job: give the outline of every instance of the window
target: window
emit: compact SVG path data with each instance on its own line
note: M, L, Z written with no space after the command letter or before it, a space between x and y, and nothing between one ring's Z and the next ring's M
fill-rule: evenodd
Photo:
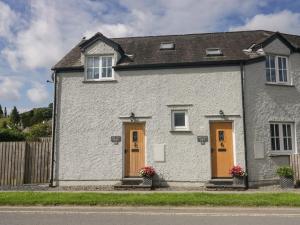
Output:
M181 110L182 111L177 110L176 111L172 111L172 130L188 130L188 118L187 111Z
M268 82L277 83L287 83L288 81L288 58L284 56L280 56L268 55L266 58L266 79Z
M206 55L209 56L222 56L223 54L221 49L219 48L207 48L206 51Z
M160 50L174 50L175 48L175 43L171 42L163 42L161 43L160 44Z
M113 79L113 70L112 72L113 57L111 56L88 56L86 59L86 79L89 80L94 80L109 79Z
M275 152L280 151L284 152L293 151L294 144L293 143L293 124L289 123L271 123L270 126L271 147L271 150Z

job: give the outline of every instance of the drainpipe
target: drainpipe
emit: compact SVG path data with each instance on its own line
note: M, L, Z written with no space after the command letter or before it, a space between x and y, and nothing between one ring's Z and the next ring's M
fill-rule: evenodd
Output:
M247 153L247 140L246 136L247 132L246 127L245 108L245 96L244 92L245 74L244 68L245 64L243 63L240 64L241 79L241 83L242 99L243 118L244 136L244 145L245 151L244 149L245 155L245 170L248 175L248 165L247 158L248 160ZM246 176L246 188L250 187L249 186L248 181L248 176Z
M52 155L51 160L52 158L51 167L50 183L50 187L54 187L56 186L54 183L54 176L55 158L55 144L56 120L56 101L57 83L57 76L56 72L53 72L53 81L54 89L53 87L54 92L53 103L52 120Z

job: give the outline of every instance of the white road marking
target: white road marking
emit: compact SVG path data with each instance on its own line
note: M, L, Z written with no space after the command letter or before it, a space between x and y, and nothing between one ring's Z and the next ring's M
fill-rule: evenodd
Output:
M283 213L279 214L273 213L251 213L247 212L243 213L224 213L222 212L218 213L196 212L150 212L128 211L74 211L61 211L53 210L49 211L35 210L2 210L4 211L0 211L0 214L5 214L9 213L14 214L18 213L25 214L49 214L53 215L54 214L65 215L80 214L85 215L96 214L100 214L123 215L136 215L153 216L157 215L157 216L161 215L170 216L197 216L201 217L206 216L217 217L221 216L226 217L236 217L240 216L253 217L300 217L300 213Z

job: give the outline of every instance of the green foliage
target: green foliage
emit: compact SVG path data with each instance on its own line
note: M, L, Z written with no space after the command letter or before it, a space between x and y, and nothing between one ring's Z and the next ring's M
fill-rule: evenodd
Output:
M58 192L54 193L48 192L35 192L30 191L26 192L0 192L0 205L51 205L55 206L60 205L87 205L110 206L242 206L247 207L270 206L274 207L279 206L296 207L300 207L300 194L296 193L246 193L242 194L238 193L228 193L224 194L216 193L149 193L145 194L141 193L101 193L79 192Z
M21 114L21 120L24 127L30 127L35 124L40 123L44 121L50 120L52 117L52 108L48 108L36 108L29 111Z
M9 119L7 118L0 118L0 129L3 128L7 128L8 122L9 124Z
M4 117L4 113L2 109L2 106L0 104L0 118L3 118Z
M47 123L40 123L32 126L26 136L26 139L32 141L36 140L40 137L47 137L51 135L51 126Z
M16 141L24 141L25 139L25 134L17 130L13 129L6 129L0 128L0 142L3 141L1 142Z
M293 169L291 167L287 166L281 166L283 167L279 167L276 172L280 177L293 178Z
M19 124L20 120L20 115L15 105L10 115L10 119L11 123L17 125L15 124Z
M7 110L5 106L4 111L4 117L7 117Z

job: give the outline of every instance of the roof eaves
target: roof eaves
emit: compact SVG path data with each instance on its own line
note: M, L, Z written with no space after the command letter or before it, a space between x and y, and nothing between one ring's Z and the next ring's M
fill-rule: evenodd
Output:
M209 61L195 62L173 63L166 63L148 64L126 65L119 65L112 67L116 70L135 70L152 69L183 68L203 67L206 66L223 66L238 65L242 63L248 64L263 61L265 58L265 56L260 56L254 58L242 60L237 60L215 61ZM56 72L83 72L84 70L84 66L78 66L76 67L61 67L57 68L53 67L52 70Z
M84 70L84 66L77 66L75 67L52 67L51 70L57 72L83 72Z
M172 63L164 63L150 64L146 64L126 65L120 65L114 66L114 69L117 70L130 70L149 69L155 69L174 68L183 68L209 66L220 66L227 65L225 66L232 65L238 65L246 60L227 60L225 61L206 61L192 62Z

